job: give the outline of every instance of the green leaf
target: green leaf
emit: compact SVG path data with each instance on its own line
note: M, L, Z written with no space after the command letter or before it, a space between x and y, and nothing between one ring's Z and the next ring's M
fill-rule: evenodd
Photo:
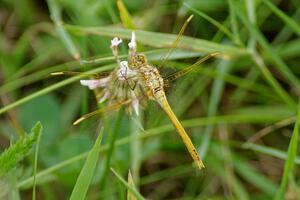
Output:
M286 191L287 185L288 185L289 177L292 176L293 168L294 166L297 153L298 139L299 132L300 116L300 105L299 103L298 112L297 121L296 121L293 132L290 142L287 155L288 154L287 158L285 162L284 170L280 186L279 190L277 192L275 199L278 200L284 199Z
M103 128L102 128L93 147L89 153L88 154L87 158L83 167L78 177L75 185L73 189L72 193L70 197L70 200L81 200L85 199L86 194L93 177L94 173L99 157L100 149L103 133Z
M47 151L43 152L43 158L42 156L43 163L46 167L50 167L54 165L84 152L88 152L92 147L94 142L86 132L75 132L75 133L67 137L60 140L60 142L54 143L51 147L47 148ZM73 164L69 166L66 166L60 170L56 174L57 180L68 187L73 188L75 183L84 163L84 160Z
M34 125L35 121L40 121L43 125L43 129L44 135L41 141L41 149L44 151L48 144L52 144L61 133L60 129L62 128L60 124L61 120L61 114L60 110L61 108L58 101L55 96L49 94L38 98L34 99L27 103L23 105L20 109L20 120L25 130L27 130Z
M12 145L7 149L0 155L0 176L4 175L7 172L16 166L18 162L24 158L28 153L34 144L37 142L38 138L42 131L42 126L40 122L37 122L33 128L32 127L31 132L30 134L26 134L25 137L19 139L16 143Z

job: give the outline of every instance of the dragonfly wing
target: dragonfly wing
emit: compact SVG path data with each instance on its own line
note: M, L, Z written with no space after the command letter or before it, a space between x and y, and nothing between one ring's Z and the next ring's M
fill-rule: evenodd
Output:
M166 84L169 84L169 82L176 80L176 79L185 75L193 70L202 63L211 58L221 53L218 52L214 52L209 54L203 58L200 59L190 66L177 72L176 72L165 77L164 78L164 82L165 80Z
M101 113L106 113L110 111L119 109L120 108L124 105L129 104L132 100L130 99L128 100L126 100L122 102L119 102L115 104L110 105L104 108L99 109L84 115L78 119L74 122L73 121L73 125L77 125L78 124L84 120Z
M171 54L178 46L184 32L188 24L191 20L193 17L193 15L190 15L188 19L186 20L178 34L174 42L172 43L170 48L168 52L160 58L161 62L162 63L158 66L163 66L166 61Z
M67 71L58 71L60 72L55 72L51 73L51 75L56 76L60 75L75 76L80 76L78 75L85 76L89 76L95 78L99 78L104 77L108 75L108 73L87 73L83 72Z

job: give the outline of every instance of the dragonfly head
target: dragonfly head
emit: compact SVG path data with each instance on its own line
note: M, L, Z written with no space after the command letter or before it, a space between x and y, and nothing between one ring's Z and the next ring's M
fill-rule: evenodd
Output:
M135 55L131 55L129 59L129 66L132 68L138 68L146 64L147 64L147 59L145 55L143 54L133 54Z

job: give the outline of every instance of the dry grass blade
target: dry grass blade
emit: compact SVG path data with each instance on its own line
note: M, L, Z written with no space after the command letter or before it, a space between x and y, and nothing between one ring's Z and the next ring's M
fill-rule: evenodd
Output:
M128 185L132 187L132 188L136 188L135 187L132 175L130 170L129 169L128 176ZM127 200L137 200L137 199L128 188L127 193Z
M249 138L247 142L253 143L254 142L260 139L270 133L276 130L289 125L295 122L296 120L296 115L295 117L291 117L278 122L273 125L265 127Z

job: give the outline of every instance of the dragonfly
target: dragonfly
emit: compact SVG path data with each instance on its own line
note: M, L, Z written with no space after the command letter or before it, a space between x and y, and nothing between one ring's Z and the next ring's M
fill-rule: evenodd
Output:
M135 113L138 114L140 105L145 105L148 100L153 100L157 102L170 119L186 147L189 153L199 169L204 168L204 164L199 155L189 136L176 116L168 102L164 89L167 83L176 79L190 72L205 61L219 54L219 52L213 52L200 59L190 66L180 71L174 73L166 77L162 77L157 67L148 62L146 55L138 52L135 32L133 31L131 36L131 40L128 44L128 59L121 61L118 55L118 46L122 43L122 39L116 37L111 40L111 48L118 67L109 73L109 75L102 78L97 79L81 80L80 83L92 90L99 88L102 88L99 100L100 103L109 100L108 106L102 109L97 110L82 116L72 124L76 125L84 120L97 114L120 108L125 105L130 114L133 109ZM189 23L193 16L190 16L185 22L180 31L176 39L165 56L161 58L162 64L178 45L181 37L188 23ZM57 72L51 75L73 74L74 75L79 72Z

